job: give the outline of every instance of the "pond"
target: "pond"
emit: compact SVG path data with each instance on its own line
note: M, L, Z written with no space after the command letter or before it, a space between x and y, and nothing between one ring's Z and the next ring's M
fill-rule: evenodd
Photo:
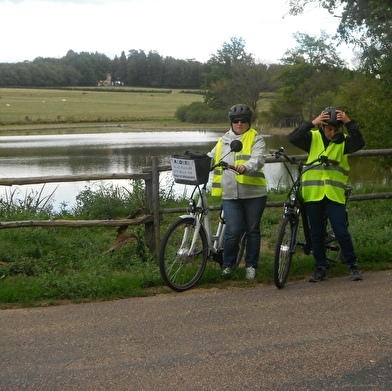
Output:
M0 137L0 154L1 178L37 177L44 176L118 173L135 173L140 172L146 161L146 156L158 156L160 164L170 164L170 156L191 149L208 152L214 145L223 132L209 131L176 131L154 132L141 131L134 132L100 133L64 135L16 136L8 136ZM352 169L350 175L350 182L358 187L366 183L383 183L386 179L385 175L374 161L368 158L351 158L350 162ZM75 205L75 196L87 186L93 188L103 183L74 182L76 183L51 183L44 186L43 195L50 195L54 190L54 205L56 209L63 202L69 206ZM275 188L282 185L282 179L285 175L281 163L266 164L265 171L269 188ZM10 186L0 186L0 196L10 198L10 192L15 192L22 200L31 192L38 192L42 190L43 185ZM288 154L301 154L302 152L288 143L286 136L275 136L265 136L267 150L283 146ZM164 184L167 179L171 177L171 173L161 173L161 183ZM129 186L129 181L111 181L115 185ZM176 192L182 195L184 191L184 185L176 185Z

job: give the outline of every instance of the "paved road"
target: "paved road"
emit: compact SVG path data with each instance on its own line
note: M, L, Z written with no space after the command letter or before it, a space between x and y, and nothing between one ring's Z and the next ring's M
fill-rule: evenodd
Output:
M52 391L101 390L183 391L188 390L318 390L392 390L392 288L391 271L365 274L365 281L351 282L345 277L314 284L304 282L289 284L281 291L272 286L222 290L212 289L205 290L195 289L186 292L108 302L41 308L0 311L0 390L48 390Z

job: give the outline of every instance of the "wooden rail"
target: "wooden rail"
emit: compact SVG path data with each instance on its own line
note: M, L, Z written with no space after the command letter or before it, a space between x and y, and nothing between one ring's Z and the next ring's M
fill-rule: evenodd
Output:
M160 209L159 200L159 173L165 171L171 171L171 166L167 165L163 166L158 166L158 157L146 157L146 164L141 173L124 173L102 174L78 175L51 176L16 178L0 178L0 185L6 186L61 182L70 182L124 179L133 180L145 180L146 204L147 214L139 217L130 219L108 220L36 220L5 222L0 222L0 229L30 227L115 227L145 224L146 238L146 244L153 251L159 248L160 242L160 223L162 215L166 213L185 213L187 208L182 208ZM362 150L350 155L350 157L387 156L392 155L392 149L380 149L378 150ZM354 195L349 197L349 200L356 201L392 198L392 193L377 193L375 194ZM281 207L284 203L282 200L275 202L267 202L267 207ZM281 161L273 157L267 157L265 163L280 163ZM308 155L295 155L297 160L305 160ZM210 210L218 210L220 206L212 206Z
M102 174L49 176L35 177L11 178L0 178L0 185L4 186L37 184L85 181L110 180L126 179L131 180L145 180L146 204L147 214L133 219L105 220L35 220L4 222L0 222L0 229L30 227L115 227L145 224L146 244L152 250L159 248L160 240L159 182L159 170L157 157L147 157L146 162L147 168L145 173L124 173Z

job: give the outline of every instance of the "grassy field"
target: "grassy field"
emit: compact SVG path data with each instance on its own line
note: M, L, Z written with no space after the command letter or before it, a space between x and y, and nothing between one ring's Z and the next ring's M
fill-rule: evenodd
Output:
M38 133L42 134L61 133L106 132L120 125L131 131L135 129L163 130L172 129L227 129L227 123L197 124L180 122L175 116L176 110L182 105L188 105L194 102L202 102L205 97L196 91L191 91L159 89L140 89L124 87L99 87L87 88L73 89L42 89L0 88L0 134L5 136L17 134L21 135ZM271 93L261 97L258 106L259 111L266 111L275 95ZM270 134L286 134L288 130L284 128L266 128L257 123L252 123L256 129L262 129Z
M175 112L180 105L203 101L203 95L177 90L160 90L146 89L140 90L122 87L111 88L102 87L72 90L4 88L0 90L0 125L23 124L53 122L66 122L70 123L81 122L107 122L143 120L148 121L156 120L173 122Z

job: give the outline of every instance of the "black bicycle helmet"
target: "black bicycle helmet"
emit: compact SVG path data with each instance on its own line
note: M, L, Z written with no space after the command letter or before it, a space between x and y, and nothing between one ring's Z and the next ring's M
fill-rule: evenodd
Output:
M326 112L330 115L330 119L326 121L328 125L338 127L344 124L343 123L341 120L337 120L336 113L337 115L336 110L340 110L339 108L335 107L328 107L322 111L322 113Z
M252 117L252 112L250 108L247 105L243 104L239 104L232 106L230 110L229 109L228 117L231 122L234 118L238 118L240 117L248 119L250 124Z

